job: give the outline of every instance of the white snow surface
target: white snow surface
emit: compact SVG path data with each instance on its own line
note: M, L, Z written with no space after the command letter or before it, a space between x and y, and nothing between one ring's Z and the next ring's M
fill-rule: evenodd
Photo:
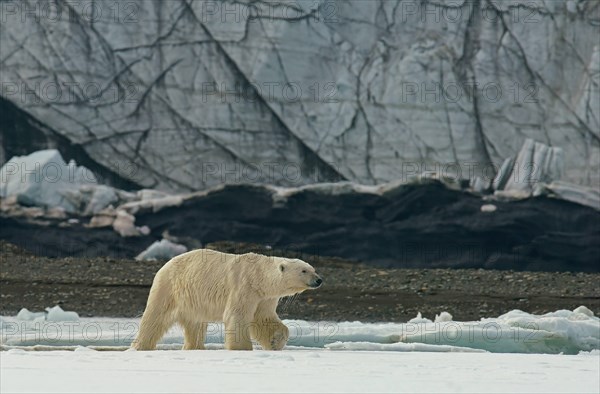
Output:
M345 351L288 349L278 352L257 351L249 352L211 350L201 351L101 352L79 347L76 351L29 352L19 349L0 352L1 392L88 393L152 393L217 392L280 393L293 392L316 393L452 392L471 393L507 392L564 393L599 393L600 354L565 355L413 352L407 353L376 351L353 352Z
M210 324L207 338L207 351L181 351L183 336L180 327L174 326L162 340L157 351L141 352L127 349L138 329L139 319L105 318L74 318L73 313L51 308L44 315L22 310L17 317L2 317L0 327L0 392L52 392L59 393L82 392L309 392L313 393L354 392L448 392L481 393L495 392L600 393L600 321L588 308L580 307L573 311L562 310L539 316L515 310L496 318L483 319L477 322L453 322L450 314L443 312L433 322L420 316L417 323L312 322L297 320L285 320L290 330L290 341L282 352L263 351L257 344L253 352L223 351L223 324ZM48 317L53 309L58 316L71 321L51 321ZM564 353L571 354L513 354L517 352Z

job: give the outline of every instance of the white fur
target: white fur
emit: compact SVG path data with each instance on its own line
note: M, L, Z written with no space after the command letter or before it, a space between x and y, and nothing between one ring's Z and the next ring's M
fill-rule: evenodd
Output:
M138 335L131 347L140 350L154 349L158 341L174 323L179 323L184 329L184 349L203 349L208 322L221 321L225 322L225 344L227 349L252 350L251 339L256 339L266 350L278 350L284 347L288 338L288 330L276 314L276 308L280 297L292 295L313 287L318 276L312 266L301 260L267 256L251 253L240 255L223 253L207 249L198 249L175 257L165 264L156 274L150 292L146 308L142 318Z

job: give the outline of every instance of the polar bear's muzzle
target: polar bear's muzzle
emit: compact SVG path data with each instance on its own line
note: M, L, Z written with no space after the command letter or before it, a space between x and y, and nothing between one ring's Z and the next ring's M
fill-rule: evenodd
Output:
M311 288L315 289L321 286L323 282L322 278L320 276L316 275L315 276L315 277L311 282L309 285Z

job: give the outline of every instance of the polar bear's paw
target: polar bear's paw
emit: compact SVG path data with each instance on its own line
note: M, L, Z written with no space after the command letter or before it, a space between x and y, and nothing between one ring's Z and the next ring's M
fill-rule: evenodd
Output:
M287 341L287 340L281 332L276 332L270 342L272 350L281 350L286 345Z
M285 325L281 324L281 326L276 329L273 333L270 341L271 349L276 350L280 350L284 348L287 343L289 335L289 331Z

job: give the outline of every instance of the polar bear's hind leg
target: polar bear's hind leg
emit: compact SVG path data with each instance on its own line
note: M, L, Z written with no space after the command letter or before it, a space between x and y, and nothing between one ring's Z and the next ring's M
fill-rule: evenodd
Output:
M184 343L183 350L205 350L204 344L206 335L207 327L207 323L199 321L194 322L188 321L181 321L180 323L184 330Z
M158 342L172 325L175 323L175 309L174 301L170 293L170 286L166 286L160 282L154 283L150 292L146 309L143 314L140 324L138 335L131 345L135 350L154 350Z

